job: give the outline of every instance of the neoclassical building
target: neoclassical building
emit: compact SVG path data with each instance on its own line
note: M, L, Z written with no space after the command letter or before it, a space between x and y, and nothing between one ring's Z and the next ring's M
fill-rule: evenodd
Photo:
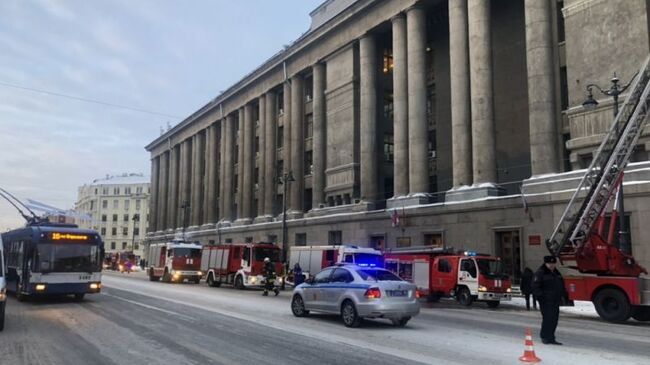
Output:
M535 266L545 251L543 240L550 234L567 201L612 120L613 100L592 88L599 103L594 111L582 107L589 83L608 88L614 73L621 79L621 87L631 79L649 52L648 4L642 0L327 0L311 13L312 25L301 37L147 146L152 162L151 216L148 241L165 241L184 228L201 243L282 240L281 219L285 200L288 220L289 245L349 243L385 247L432 244L500 254L514 275L525 266ZM638 144L628 180L626 209L635 255L646 265L650 264L650 249L643 221L650 217L650 176L647 152L650 140L645 134Z

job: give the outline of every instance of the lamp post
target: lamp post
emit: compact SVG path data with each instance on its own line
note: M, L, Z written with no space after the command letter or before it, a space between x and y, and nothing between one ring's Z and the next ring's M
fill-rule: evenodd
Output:
M182 209L182 239L185 240L185 231L187 224L187 211L190 207L189 201L185 200L181 204L180 208Z
M629 83L623 86L619 85L620 80L615 73L612 79L610 88L606 90L595 84L588 84L586 87L588 93L587 98L582 104L585 109L592 110L596 108L598 104L593 95L593 89L595 89L602 94L613 98L613 113L615 121L619 111L619 97L630 85L634 77L630 81ZM627 228L625 222L623 182L621 180L617 195L618 204L617 209L619 213L619 230L618 234L619 238L618 247L623 253L631 254L631 245L628 236ZM617 123L616 127L617 132L620 126Z
M283 186L282 217L282 260L284 271L284 277L282 281L281 288L283 291L285 288L286 276L288 272L287 251L287 226L286 221L287 199L287 192L289 183L295 181L291 171L287 171L279 179L278 184L284 185Z

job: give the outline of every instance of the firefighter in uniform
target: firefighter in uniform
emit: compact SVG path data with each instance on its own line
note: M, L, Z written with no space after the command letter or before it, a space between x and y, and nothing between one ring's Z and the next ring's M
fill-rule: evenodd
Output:
M564 281L560 273L556 268L557 258L553 256L544 256L544 264L539 267L535 274L532 285L533 295L539 302L542 316L542 322L540 336L544 344L563 345L556 340L555 335L559 317L559 307L568 296L565 288Z
M268 296L269 289L270 290L274 291L276 297L279 293L279 289L275 287L274 283L276 278L275 266L267 256L264 260L264 268L263 272L265 281L264 288L263 296Z

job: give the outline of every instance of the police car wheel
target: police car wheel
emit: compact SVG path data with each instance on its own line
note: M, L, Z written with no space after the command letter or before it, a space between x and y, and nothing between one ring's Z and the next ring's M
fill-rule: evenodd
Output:
M301 296L299 295L294 295L293 299L291 304L292 312L296 317L304 317L308 315L309 311L305 309L304 302Z
M354 305L350 300L346 300L342 306L341 312L341 316L346 327L357 327L361 325L362 320L359 316Z

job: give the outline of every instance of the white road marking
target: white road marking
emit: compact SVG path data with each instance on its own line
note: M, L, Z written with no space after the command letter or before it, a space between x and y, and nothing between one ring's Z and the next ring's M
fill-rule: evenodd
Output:
M131 304L137 305L145 308L154 310L162 312L171 315L176 316L191 322L195 322L194 318L172 311L161 308L143 303L124 298L116 295L108 294L104 292L103 295L127 302Z

